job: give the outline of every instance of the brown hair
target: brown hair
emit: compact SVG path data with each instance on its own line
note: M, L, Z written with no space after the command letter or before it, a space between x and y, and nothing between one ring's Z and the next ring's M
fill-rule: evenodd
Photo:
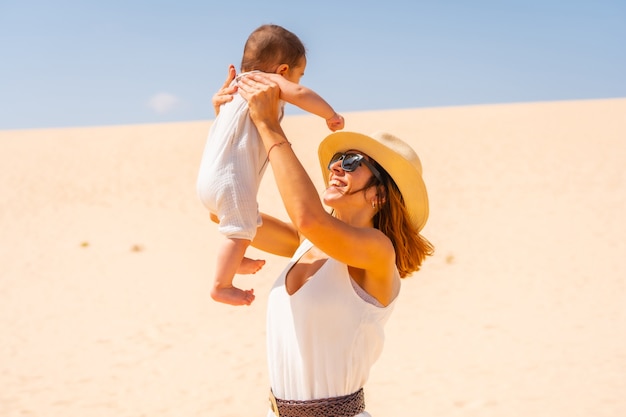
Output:
M372 176L365 189L375 185L377 192L377 205L378 210L373 219L374 227L380 230L392 241L396 254L396 264L401 278L405 278L419 269L426 256L431 256L434 252L434 247L427 239L422 236L410 220L401 192L389 174L373 159L368 160L379 170L383 179L382 183Z
M250 34L245 45L241 65L241 71L245 72L254 70L258 70L271 73L275 71L279 65L284 64L294 67L298 65L303 57L306 57L306 50L304 45L296 35L284 28L280 26L272 24L267 24L259 27Z

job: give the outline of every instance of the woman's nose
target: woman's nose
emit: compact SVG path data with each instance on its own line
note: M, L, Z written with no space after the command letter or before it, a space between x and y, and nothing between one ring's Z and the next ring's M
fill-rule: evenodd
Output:
M340 172L341 169L342 171L341 164L342 160L338 160L336 161L330 165L329 170L335 172Z

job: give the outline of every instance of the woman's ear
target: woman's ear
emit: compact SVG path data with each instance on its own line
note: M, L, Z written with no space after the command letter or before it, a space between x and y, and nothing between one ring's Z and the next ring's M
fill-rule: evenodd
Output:
M380 190L379 188L377 195L375 196L380 199L380 204L382 204L386 203L387 190L386 189L383 185Z
M385 203L386 199L386 192L383 187L382 191L380 188L379 188L372 186L370 189L373 194L368 194L372 200L371 200L373 204L373 207L380 204L381 206Z

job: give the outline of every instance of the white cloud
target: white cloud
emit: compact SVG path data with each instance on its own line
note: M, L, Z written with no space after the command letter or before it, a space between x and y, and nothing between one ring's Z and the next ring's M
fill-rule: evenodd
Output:
M148 102L148 107L158 114L164 114L169 112L175 109L181 104L181 100L175 96L171 94L167 93L158 93L151 97Z

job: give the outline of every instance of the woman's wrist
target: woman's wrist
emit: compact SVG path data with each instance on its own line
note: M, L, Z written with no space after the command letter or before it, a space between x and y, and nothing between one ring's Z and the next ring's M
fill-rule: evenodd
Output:
M255 125L259 133L259 134L267 148L278 142L288 141L284 133L280 124L280 123L265 119L266 120L254 120Z
M280 124L268 123L262 122L256 124L257 129L263 142L267 152L267 157L269 161L270 154L274 149L282 146L287 144L291 147L291 142L289 142L284 133Z
M270 154L274 148L281 147L279 146L287 145L291 146L291 144L289 141L285 140L283 141L274 143L274 144L270 146L267 152L267 159L270 160Z

